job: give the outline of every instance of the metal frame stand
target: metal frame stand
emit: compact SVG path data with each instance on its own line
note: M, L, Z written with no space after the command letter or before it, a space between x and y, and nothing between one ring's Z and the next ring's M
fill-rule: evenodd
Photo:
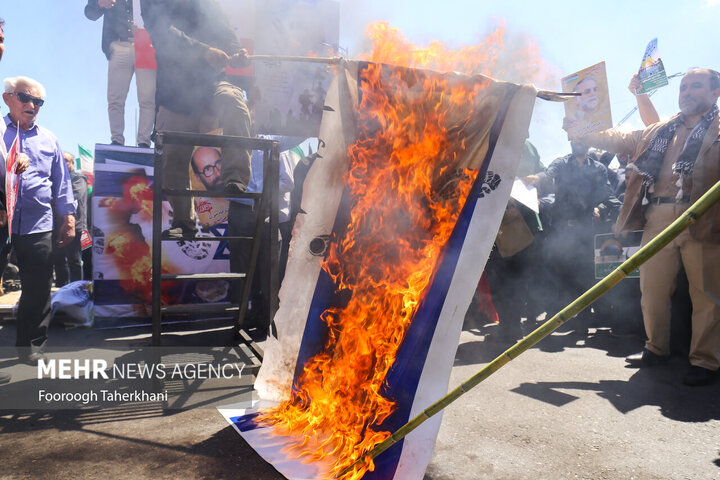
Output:
M266 211L269 217L270 236L266 241L270 242L270 263L268 311L271 321L278 308L277 292L279 287L278 271L279 257L278 246L279 184L279 142L272 140L242 137L165 131L156 133L154 164L152 245L152 346L161 346L163 314L198 312L205 313L233 312L236 330L245 341L249 337L241 331L243 325L262 240ZM230 195L226 193L200 190L175 190L163 188L163 148L165 144L178 144L214 147L234 147L263 152L263 193L246 193ZM255 229L253 237L234 237L190 236L179 238L161 238L162 226L162 200L165 195L177 196L252 199L255 203ZM251 255L247 272L198 274L162 274L162 241L191 241L195 240L212 241L239 240L251 241ZM219 279L242 282L241 296L239 304L161 305L161 286L163 281L212 280Z

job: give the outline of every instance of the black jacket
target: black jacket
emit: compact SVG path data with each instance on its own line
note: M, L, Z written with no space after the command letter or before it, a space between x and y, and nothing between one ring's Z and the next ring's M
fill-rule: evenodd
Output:
M154 45L157 63L156 104L179 114L201 113L209 107L215 87L220 80L225 78L224 73L215 71L205 60L204 55L210 47L220 49L230 56L238 52L241 48L225 14L215 0L141 0L141 6L143 21Z
M76 218L75 227L76 231L82 231L87 229L87 209L88 187L88 183L86 177L77 171L72 171L70 174L72 185L73 194L77 203L75 216Z
M581 165L572 154L554 160L543 175L554 181L555 195L553 210L553 219L561 221L571 220L589 223L593 220L593 208L598 207L602 215L612 209L618 209L620 204L614 196L608 180L607 168L601 163L587 155Z
M104 16L103 22L102 41L102 50L109 61L111 54L109 45L115 40L126 41L130 40L133 36L131 28L132 14L132 0L117 0L114 7L107 9L101 8L98 4L98 0L89 0L84 10L85 16L89 19L94 21Z

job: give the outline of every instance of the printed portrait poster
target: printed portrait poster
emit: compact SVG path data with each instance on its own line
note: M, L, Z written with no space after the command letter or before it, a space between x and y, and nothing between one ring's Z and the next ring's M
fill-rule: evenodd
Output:
M582 94L565 102L566 128L570 137L582 136L607 129L612 127L612 119L610 107L608 86L605 62L602 62L565 77L561 79L563 92L576 92Z
M189 168L189 176L192 190L223 191L223 184L221 175L222 157L222 149L208 146L195 146L192 152ZM194 197L193 201L196 215L201 229L206 230L219 226L226 227L229 210L229 201L223 198L215 197ZM222 135L222 129L218 129L206 133L216 135Z

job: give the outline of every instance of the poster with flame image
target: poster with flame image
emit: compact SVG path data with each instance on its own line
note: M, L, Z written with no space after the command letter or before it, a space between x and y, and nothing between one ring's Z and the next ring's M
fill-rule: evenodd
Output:
M287 478L330 478L445 393L463 319L493 243L512 185L535 99L536 88L495 81L482 75L464 76L365 62L348 62L339 69L327 95L321 127L319 156L305 181L302 210L295 225L286 275L280 293L280 309L274 319L278 335L267 340L264 360L255 385L262 401L253 412L222 412L255 449ZM370 464L360 464L344 479L421 479L431 455L441 416L427 422ZM311 247L318 238L330 238L323 253Z
M153 153L134 148L97 145L95 152L95 189L93 197L93 275L95 287L95 318L97 324L110 323L114 324L148 318L151 299L150 278L151 265L150 244L152 237L152 213ZM164 242L163 273L207 273L227 271L229 255L225 242L200 241ZM163 287L163 304L195 303L228 300L228 285L214 285L185 282L164 282ZM169 202L163 202L162 229L169 228L172 216ZM221 235L226 231L226 221L212 226Z

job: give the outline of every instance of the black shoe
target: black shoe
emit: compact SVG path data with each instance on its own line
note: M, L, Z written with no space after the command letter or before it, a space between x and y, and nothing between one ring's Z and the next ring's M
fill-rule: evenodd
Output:
M181 240L188 237L193 237L197 234L197 230L195 229L183 227L172 227L161 232L162 238L174 239Z
M0 385L6 384L10 382L12 377L10 374L4 372L0 372Z
M142 142L140 143L139 143L136 145L140 148L151 148L150 145L150 144Z
M112 141L111 144L113 146L122 146L125 144L116 141Z
M47 361L47 359L42 352L33 352L28 355L19 357L20 362L32 366L37 366L40 360Z
M660 364L666 362L669 358L669 356L664 356L658 355L644 348L643 351L626 357L626 361L633 367L649 367Z
M247 189L247 187L243 182L230 181L224 185L224 193L232 195L244 193Z
M19 279L19 270L17 266L11 263L8 263L2 275L3 279L6 280L15 279Z
M691 365L689 368L687 373L683 380L683 384L690 386L703 386L712 384L715 380L717 375L717 371L710 370L702 367Z

